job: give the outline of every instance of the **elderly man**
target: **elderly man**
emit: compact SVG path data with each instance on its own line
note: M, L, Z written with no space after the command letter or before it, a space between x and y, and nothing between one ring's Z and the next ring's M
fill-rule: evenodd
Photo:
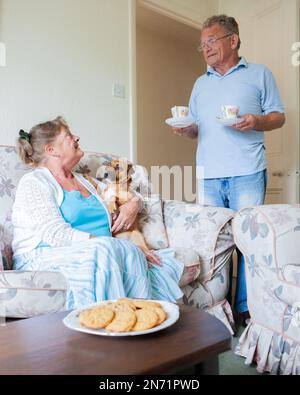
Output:
M266 66L248 63L244 57L240 57L238 52L241 44L238 25L234 18L223 15L210 17L203 25L199 50L203 53L205 60L210 67L207 72L196 81L190 99L190 111L195 123L187 128L179 129L173 129L176 134L183 135L193 139L198 138L197 166L203 168L204 178L199 184L205 205L230 208L236 211L246 207L263 204L265 198L267 178L266 170L267 166L264 141L264 132L281 128L285 122L284 108L273 75ZM242 315L245 322L249 317L245 279L245 270L243 258L239 253L238 278L236 297L236 311ZM219 123L216 117L220 115L222 105L235 105L239 107L242 118L242 122L229 127Z

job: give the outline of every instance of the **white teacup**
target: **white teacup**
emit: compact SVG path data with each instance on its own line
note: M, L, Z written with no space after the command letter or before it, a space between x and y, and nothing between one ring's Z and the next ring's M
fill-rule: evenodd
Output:
M223 105L221 108L222 114L224 119L230 119L238 117L239 113L239 107L234 105Z
M176 106L171 109L171 110L173 118L178 118L187 117L189 113L189 108L184 106Z

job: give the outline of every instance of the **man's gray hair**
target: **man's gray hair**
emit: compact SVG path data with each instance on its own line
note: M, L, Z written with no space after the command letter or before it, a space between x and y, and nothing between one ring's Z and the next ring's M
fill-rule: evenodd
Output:
M234 17L230 17L226 15L222 14L223 15L216 15L209 18L203 23L201 31L202 31L207 28L209 28L216 24L217 24L224 28L225 31L229 33L233 33L238 35L239 36L239 26L237 22ZM237 49L239 50L241 45L241 41L239 37L239 40Z

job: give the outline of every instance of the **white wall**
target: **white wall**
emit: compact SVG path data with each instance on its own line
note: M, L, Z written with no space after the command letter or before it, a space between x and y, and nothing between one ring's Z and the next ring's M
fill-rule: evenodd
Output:
M130 156L130 101L129 96L130 82L130 34L131 0L0 0L0 41L5 43L7 51L7 66L0 69L0 144L14 144L18 130L22 128L27 130L35 124L60 115L64 116L70 124L74 132L81 136L82 147L89 150L115 153ZM112 97L112 82L122 82L126 88L126 100Z

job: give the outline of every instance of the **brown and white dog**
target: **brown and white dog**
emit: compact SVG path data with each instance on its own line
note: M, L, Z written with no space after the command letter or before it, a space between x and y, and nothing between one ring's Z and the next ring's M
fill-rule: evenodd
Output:
M118 212L118 208L131 200L136 195L132 188L132 176L134 172L133 165L126 160L118 159L106 163L99 167L96 176L98 180L106 184L108 187L101 192L101 196L107 205L109 211L113 216ZM148 260L154 263L159 263L159 257L150 250L146 243L144 236L139 228L138 217L137 217L133 225L129 230L122 231L114 236L118 238L132 241L136 245L142 250Z

